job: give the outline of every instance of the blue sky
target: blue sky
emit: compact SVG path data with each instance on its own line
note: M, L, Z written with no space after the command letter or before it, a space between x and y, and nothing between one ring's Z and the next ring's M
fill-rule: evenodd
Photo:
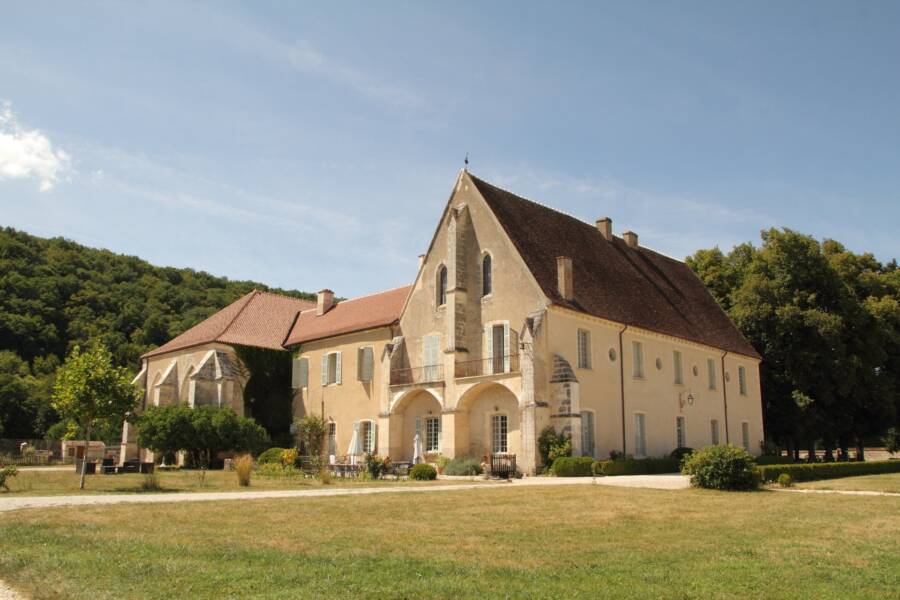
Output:
M855 251L870 251L884 261L900 254L900 2L437 3L77 3L26 2L4 4L0 21L0 224L139 256L161 265L188 266L220 275L312 291L327 286L346 297L410 282L467 151L476 175L591 222L609 214L617 234L630 227L640 234L642 243L681 258L699 248L757 240L761 228L781 225L842 241Z

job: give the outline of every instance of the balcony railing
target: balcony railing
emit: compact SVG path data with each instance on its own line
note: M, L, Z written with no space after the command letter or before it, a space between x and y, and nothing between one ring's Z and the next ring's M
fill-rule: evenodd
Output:
M455 362L455 377L458 378L519 372L519 354L505 356L496 356L492 358Z
M430 366L394 369L390 372L390 385L403 385L420 384L440 382L444 381L443 365L432 365Z

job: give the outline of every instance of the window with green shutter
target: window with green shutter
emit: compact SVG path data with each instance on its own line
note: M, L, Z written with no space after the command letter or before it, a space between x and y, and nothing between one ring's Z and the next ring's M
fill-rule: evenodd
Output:
M358 379L363 382L369 382L373 381L374 367L374 352L372 346L364 347L358 349L357 361Z
M577 346L578 368L583 369L591 369L591 345L590 332L580 328L577 332Z
M739 366L738 370L739 382L739 391L741 395L747 395L747 387L746 374L745 367Z

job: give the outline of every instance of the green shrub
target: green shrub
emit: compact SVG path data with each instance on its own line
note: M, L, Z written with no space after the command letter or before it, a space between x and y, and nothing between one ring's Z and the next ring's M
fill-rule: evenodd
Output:
M292 467L296 466L298 455L297 449L293 448L289 448L282 451L281 458L281 462L284 467Z
M443 469L444 475L459 476L470 476L479 475L483 473L482 465L477 459L471 458L454 458L447 463Z
M773 455L767 454L756 457L755 461L757 465L768 465L777 464L777 465L793 463L793 458L777 455Z
M18 470L12 466L8 466L0 468L0 487L9 492L9 489L7 481L18 474Z
M553 463L551 467L551 472L558 477L580 477L592 475L592 465L595 461L590 457L559 457Z
M763 482L775 482L782 473L790 474L794 481L805 481L837 478L850 476L879 474L900 472L900 460L890 460L886 461L866 462L850 462L816 463L809 464L805 463L773 465L763 465L756 468Z
M422 462L421 464L417 464L412 467L409 472L409 478L413 480L435 480L437 477L437 470L432 466Z
M365 463L366 469L372 480L376 480L387 474L391 466L391 462L389 457L381 457L377 455L367 454L365 457Z
M637 475L658 474L677 473L680 468L680 461L673 458L649 458L637 459L629 458L618 458L614 460L598 461L592 465L593 474L599 476Z
M789 488L793 486L793 480L792 476L788 473L783 473L778 476L778 484L783 488Z
M272 447L260 454L256 462L261 465L265 464L274 463L282 464L282 458L286 449L279 447Z
M547 466L551 465L557 458L571 455L571 441L569 437L564 434L558 434L552 426L546 426L538 438L538 449L543 465Z
M280 463L273 463L259 464L256 470L256 474L262 477L270 479L296 479L305 477L303 471L293 466L286 466Z
M677 459L680 463L685 457L693 452L693 448L687 447L677 447L670 453L669 458Z
M882 440L886 450L891 453L900 453L900 428L896 427L892 427L887 430Z
M698 487L722 490L750 490L757 488L758 480L753 457L745 449L728 444L706 446L695 451L684 460L682 468L683 473L691 476L691 485Z

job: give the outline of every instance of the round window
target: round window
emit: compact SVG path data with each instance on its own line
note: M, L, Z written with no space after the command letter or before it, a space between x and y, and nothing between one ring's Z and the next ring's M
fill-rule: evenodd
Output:
M610 361L615 362L617 357L617 354L615 349L611 348L609 350L609 357Z
M659 370L661 370L663 365L662 362L661 358L657 358L656 361L656 368Z
M724 377L726 382L730 382L730 373L726 371Z
M695 377L697 377L699 372L698 369L698 368L695 364L692 369L692 372Z

